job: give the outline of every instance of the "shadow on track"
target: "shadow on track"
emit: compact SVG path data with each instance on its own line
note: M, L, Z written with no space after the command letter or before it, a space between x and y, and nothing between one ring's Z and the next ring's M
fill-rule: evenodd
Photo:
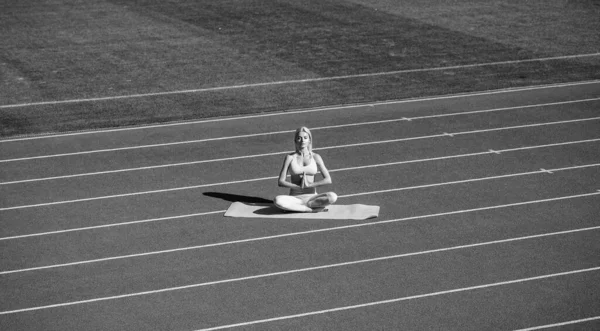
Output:
M203 195L211 197L216 198L222 199L231 202L256 203L271 203L274 201L259 197L246 196L226 193L216 192L204 192Z

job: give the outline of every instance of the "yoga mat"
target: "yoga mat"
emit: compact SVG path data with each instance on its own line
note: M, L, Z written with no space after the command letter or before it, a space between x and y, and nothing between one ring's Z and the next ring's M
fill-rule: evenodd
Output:
M224 215L225 217L265 218L320 219L336 219L363 220L378 217L380 207L360 204L346 205L339 205L335 204L326 207L324 211L312 213L287 212L280 209L269 203L251 203L233 202Z

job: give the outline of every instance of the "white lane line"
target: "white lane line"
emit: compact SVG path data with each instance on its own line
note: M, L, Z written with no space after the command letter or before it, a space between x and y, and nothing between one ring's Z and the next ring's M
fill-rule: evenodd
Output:
M600 82L599 80L530 86L524 87L497 89L484 91L452 94L418 98L414 98L358 104L323 107L312 109L303 109L281 112L276 112L265 114L258 114L243 116L186 121L173 122L160 124L132 126L120 128L76 131L54 134L46 133L10 139L0 140L0 143L39 139L54 138L77 135L96 134L135 130L150 129L165 127L187 125L192 125L215 122L232 121L274 116L293 115L303 113L355 108L419 102L471 97L496 94L521 92L526 91L567 87L583 85L596 84Z
M213 183L197 185L171 188L167 189L144 191L111 195L77 199L42 203L36 204L7 207L0 208L1 211L30 208L64 204L99 200L144 195L161 193L194 189L205 187L224 185L236 184L259 181L276 179L276 176L266 177L217 183ZM400 164L398 161L389 163L336 169L331 170L330 172L335 172L352 170L388 166ZM485 152L471 153L470 155L496 154L496 152L490 152L489 150ZM585 167L592 166L596 166L595 164L583 166ZM539 173L539 170L531 173ZM406 161L401 161L401 163L406 163ZM490 129L494 131L499 129ZM459 135L464 133L455 133ZM554 169L548 169L551 171ZM595 119L600 119L599 117Z
M516 331L531 331L544 329L553 328L561 326L569 325L588 322L598 320L600 320L600 316L595 316L593 317L585 318L581 319L573 320L557 323L538 326L530 327L521 329L513 330Z
M464 135L482 133L509 130L544 126L565 124L590 121L600 120L600 117L593 117L591 118L587 118L570 120L551 122L538 123L496 128L477 130L457 132L451 134L452 136L457 135ZM390 143L417 140L436 138L450 136L446 131L445 133L431 135L412 137L388 140L369 142L326 147L321 147L314 150L323 150L340 148L355 147L367 145ZM493 153L498 151L494 151Z
M371 302L322 310L265 319L251 321L196 330L197 331L210 331L259 324L291 319L317 315L367 307L404 301L449 294L488 288L514 284L551 278L588 272L599 271L600 267L594 267L583 269L573 270L565 272L556 273L505 281L455 289L410 296L392 299Z
M214 214L225 213L227 210L221 210L217 211L213 211L189 214L172 216L157 218L148 219L118 223L105 224L101 225L91 226L85 227L51 231L45 232L28 234L22 235L18 235L0 238L0 241L7 240L21 239L25 238L65 233L90 230L113 227L119 226L132 225L144 223L163 221L173 220L185 218L189 218Z
M410 73L451 70L502 65L560 60L590 57L595 57L600 55L600 53L591 53L587 54L580 54L561 56L539 58L515 60L501 61L482 63L438 67L411 69L383 72L325 77L320 77L282 81L277 81L234 85L183 90L146 93L103 97L72 99L64 100L36 102L16 104L0 105L0 109L18 108L45 105L52 105L74 103L105 101L123 99L163 96L168 95L197 93L259 87L296 84L328 81L337 80L361 78L366 77L385 76Z
M415 120L437 118L446 117L484 113L504 111L511 110L528 109L533 108L551 106L555 106L569 104L596 101L600 100L600 98L590 98L584 99L557 102L538 104L505 107L488 109L471 111L440 114L427 115L417 116L411 117L410 120Z
M448 247L444 248L379 257L318 266L303 268L236 278L227 279L207 282L147 291L84 300L41 306L5 311L0 312L0 315L10 314L31 311L75 305L96 302L161 293L221 284L278 276L345 266L396 259L406 257L422 255L456 250L498 244L525 240L567 234L578 232L598 230L600 226L577 229L512 238L471 244ZM600 269L598 266L597 268L583 269L588 271Z
M595 142L600 141L599 137L594 139L590 139L557 143L518 147L499 150L493 150L491 149L487 151L453 155L437 157L418 159L402 161L371 165L351 167L347 168L341 168L330 170L329 172L345 171L350 170L354 170L377 167L398 165L416 163L451 159L458 158L477 156L494 154L498 155L502 153L536 149L552 147L565 146L575 144ZM546 172L549 170L543 169L539 170Z
M54 154L33 156L27 157L0 160L0 163L23 161L41 159L90 154L124 151L128 150L152 148L172 146L176 145L193 144L216 141L256 137L291 133L295 130L276 131L241 135L220 137L192 140L164 143L113 148ZM497 108L454 113L429 115L412 117L410 120L415 120L436 118L494 112L513 110L527 110L533 108L588 102L600 100L600 98L591 98L586 99L529 105ZM388 123L406 121L405 117L402 118L386 120L363 122L318 127L310 128L313 131L340 128Z
M589 118L570 120L563 121L544 123L539 123L513 126L487 129L467 131L461 132L456 132L452 135L459 135L490 132L505 130L513 129L526 128L536 127L550 125L580 122L598 120L600 117L593 117Z
M383 190L374 191L362 193L358 193L345 195L342 197L350 197L383 193L395 192L399 191L417 189L434 187L448 185L467 183L481 181L497 179L514 177L523 176L546 173L548 171L539 170L527 172L494 176L455 181L440 183L428 184L416 186ZM600 166L600 162L596 164L592 164L586 165L552 169L550 170L555 172L558 171L581 169L591 167L596 167Z
M182 141L167 143L134 146L106 149L93 150L76 152L56 154L35 156L0 160L0 163L33 160L40 159L61 157L79 155L83 155L100 153L122 151L138 149L154 148L159 147L164 147L178 145L202 143L207 142L224 140L245 138L289 133L295 132L293 130L286 130L282 131L277 131L262 133L241 135L233 136L210 138L194 140Z
M221 185L225 185L236 184L259 181L277 179L276 175L271 177L266 177L243 180L232 181L228 182L204 184L191 186L179 187L167 189L155 190L120 194L88 198L69 200L27 205L0 208L1 211L30 208L47 206L65 204L82 202L118 198L141 195L143 195L179 191Z
M17 273L64 267L116 260L141 257L194 250L220 246L232 245L251 242L269 240L280 238L311 234L323 232L337 231L342 230L367 226L374 226L384 224L444 216L469 213L473 212L491 210L518 206L549 202L593 196L598 196L600 192L589 193L543 199L491 206L462 210L432 214L407 217L403 218L342 226L282 234L223 242L193 246L141 253L79 261L60 264L2 271L1 270L0 275L12 274Z
M269 153L249 155L204 160L185 162L160 165L131 168L84 173L69 175L65 175L49 177L44 177L29 179L4 182L0 182L0 185L4 185L19 184L23 183L45 181L63 179L110 174L157 169L172 167L194 165L206 163L220 162L262 157L278 155L284 155L293 151L288 149L288 151L284 151ZM332 146L335 148L342 148L345 146ZM365 145L372 144L370 143L365 143Z
M61 230L13 236L0 238L0 240L8 240L47 235L78 231L88 230L118 226L138 224L143 223L192 217L217 213L224 213L225 209L220 211L217 211L174 216L160 218L132 221L126 222L76 228ZM446 156L411 160L388 163L384 165L375 165L376 166L387 166L405 164L424 162L434 161L457 158L476 156L491 154L489 152L475 152L477 153L472 153ZM600 141L600 137L596 139L592 139L559 143L531 146L526 146L515 148L501 150L498 152L509 152L551 147L562 146L567 145ZM369 166L355 167L353 169L358 169L374 167L374 165L370 165ZM353 170L351 169L335 169L330 172L349 170Z
M12 181L4 182L0 182L0 185L7 185L52 180L72 178L135 171L148 170L171 167L193 165L207 163L229 161L243 159L279 155L283 155L292 151L281 151L279 152L250 155L195 161L177 163L161 165L121 169L69 175L46 177ZM515 126L458 132L450 134L446 132L440 134L412 137L394 139L351 144L320 147L315 149L316 151L323 150L374 145L378 144L393 143L407 141L437 138L448 136L473 134L506 130L520 129L524 128L575 123L589 121L600 120L600 117L589 118L552 122L538 123Z
M37 204L16 206L0 208L0 211L38 207L48 206L71 203L108 199L128 197L132 196L162 193L187 190L213 186L237 184L260 181L267 180L271 180L277 178L276 176L271 176L269 177L255 178L225 182L204 184L188 186L177 187L165 189L145 191L118 194L95 197L69 200L39 203ZM397 162L393 162L378 164L345 168L335 169L329 171L331 172L335 172L362 169L389 166L410 163L407 161L401 161ZM499 151L495 151L487 150L489 151L465 154L461 156L470 156L490 154L499 154ZM421 161L429 161L436 160L439 158L432 158L428 159L424 159ZM343 147L352 146L356 146L360 144L350 144ZM519 149L509 149L505 151L515 151ZM414 160L411 162L417 162L420 160ZM494 131L499 129L490 129ZM464 133L456 133L460 135Z

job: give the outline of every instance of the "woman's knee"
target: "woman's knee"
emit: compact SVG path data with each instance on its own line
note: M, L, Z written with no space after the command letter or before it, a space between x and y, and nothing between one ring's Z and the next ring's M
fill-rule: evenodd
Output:
M274 201L274 205L278 208L286 211L303 212L309 212L312 210L304 204L300 199L290 196L283 195L275 197Z
M280 207L281 207L285 206L289 204L289 201L288 196L282 195L278 195L280 196L276 196L273 201L275 206Z
M299 199L292 196L285 195L275 196L274 203L275 205L281 207L286 207L292 205L301 205L302 201Z
M336 194L332 192L327 192L329 193L323 193L316 196L310 199L307 203L308 206L312 208L320 208L325 207L336 202L337 198Z
M327 192L326 194L330 204L332 204L336 202L338 197L336 193L332 192Z

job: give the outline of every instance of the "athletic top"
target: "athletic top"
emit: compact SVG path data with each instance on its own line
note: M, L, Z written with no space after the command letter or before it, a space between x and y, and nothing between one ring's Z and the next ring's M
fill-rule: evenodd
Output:
M306 175L310 175L314 176L317 172L318 171L316 162L312 156L311 155L311 160L309 164L306 166L299 164L298 163L295 157L293 159L290 164L289 171L292 176L295 175L302 175L304 172Z
M290 173L292 183L300 185L302 181L302 175L305 174L309 179L314 180L314 175L318 173L318 168L316 162L312 156L309 164L305 166L297 162L296 157L293 158L288 169ZM299 189L290 188L290 195L317 194L316 187L311 188Z

